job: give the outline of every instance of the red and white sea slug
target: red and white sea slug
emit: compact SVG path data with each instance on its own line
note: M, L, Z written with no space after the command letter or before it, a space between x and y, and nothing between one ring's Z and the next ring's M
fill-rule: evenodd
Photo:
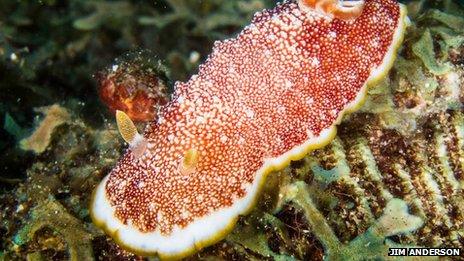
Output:
M130 143L129 150L111 172L96 189L91 205L92 219L125 248L144 255L157 255L163 258L179 258L190 254L221 239L231 230L239 215L246 214L252 206L268 172L285 167L292 160L298 160L311 150L324 146L334 137L336 126L344 113L357 107L364 98L367 86L384 76L392 64L404 32L406 21L405 8L393 0L367 0L348 5L334 1L302 1L288 1L256 14L252 22L235 38L216 43L210 56L195 75L186 83L177 82L172 101L162 108L157 121L149 125L143 135L137 133L126 116L120 112L117 118L125 137ZM333 2L329 6L317 5L317 2Z

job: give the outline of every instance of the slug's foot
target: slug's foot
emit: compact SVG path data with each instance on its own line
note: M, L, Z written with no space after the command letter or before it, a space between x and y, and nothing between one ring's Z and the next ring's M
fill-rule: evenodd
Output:
M364 7L365 1L363 0L350 1L336 0L299 0L299 5L302 10L312 9L330 16L336 18L343 20L353 20L360 16Z

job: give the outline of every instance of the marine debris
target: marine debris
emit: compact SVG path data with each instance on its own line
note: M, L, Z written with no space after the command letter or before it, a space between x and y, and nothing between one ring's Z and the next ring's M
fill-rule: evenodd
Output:
M407 21L404 7L395 1L370 0L362 3L363 12L355 19L339 19L337 11L326 15L319 10L314 10L303 1L298 2L288 1L256 14L251 24L235 38L216 43L210 56L195 75L186 83L176 82L173 98L161 111L158 120L150 123L143 136L130 135L130 145L128 151L113 170L96 189L91 206L91 214L96 225L102 228L125 248L142 255L158 255L162 258L177 258L184 257L218 241L232 229L239 215L247 213L254 203L267 174L303 157L309 151L327 144L335 135L335 126L346 112L354 110L364 98L367 87L383 78L391 67L402 40ZM118 126L126 126L126 118L119 114Z

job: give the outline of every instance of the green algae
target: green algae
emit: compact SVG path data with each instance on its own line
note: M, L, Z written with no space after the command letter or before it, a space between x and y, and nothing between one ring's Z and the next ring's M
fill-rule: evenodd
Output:
M334 158L337 163L334 167L330 169L326 169L319 164L314 161L311 162L310 167L311 165L311 170L314 176L314 180L321 183L324 187L331 183L349 175L349 167L345 159L345 157L340 147L339 140L335 139L332 144L334 148Z
M440 37L441 41L439 41L441 51L440 55L443 57L447 57L449 50L453 48L457 48L461 46L464 42L464 37L462 33L458 32L455 31L449 28L440 26L441 27L434 27L430 28L431 32L436 35Z
M37 206L32 209L30 221L18 232L14 238L15 243L20 246L26 244L32 240L37 232L45 227L51 229L59 235L66 243L69 254L69 260L80 261L93 260L92 236L85 228L82 222L68 213L64 207L52 198ZM41 260L41 253L33 253L28 255L28 259L33 260Z
M450 50L461 46L464 42L463 31L464 33L464 18L461 16L448 13L436 9L432 9L419 17L418 22L422 24L431 24L421 32L421 37L412 45L412 50L417 57L419 57L430 72L436 75L443 75L451 70L451 65L445 62L448 57ZM460 8L456 8L452 11L460 10ZM436 49L437 45L441 48Z
M3 128L11 135L17 140L19 140L25 137L27 133L27 130L26 130L20 126L19 125L9 113L6 113L4 117L4 121Z
M427 29L422 36L419 41L414 44L412 49L415 54L421 59L429 71L436 75L442 75L450 71L451 67L447 64L441 64L436 60L435 55L432 35L429 29Z
M45 258L40 252L33 252L35 253L31 253L26 256L27 261L44 261L46 260L46 256Z
M98 29L101 25L106 24L111 24L117 26L125 20L130 18L134 11L134 7L130 3L122 1L116 1L112 2L88 2L89 9L93 9L94 12L84 17L80 17L73 21L73 27L79 30L93 30Z
M268 244L268 239L265 233L261 233L255 230L250 232L250 227L244 227L242 230L238 229L233 233L226 238L236 244L238 244L255 253L267 258L272 258L273 260L280 261L294 260L294 258L290 256L283 254L278 254L271 250ZM275 225L276 221L273 222Z
M341 173L347 173L343 170L345 170L344 166L337 166L329 170L327 170L323 168L318 165L314 165L311 169L315 174L315 179L319 181L320 182L327 184L331 183L332 181L339 180L343 174Z
M13 212L12 217L21 220L21 227L15 227L13 222L8 230L6 242L12 247L6 249L6 256L13 258L28 259L32 260L42 257L48 259L55 255L65 255L74 260L92 260L93 245L92 239L102 234L89 225L89 213L87 207L87 202L93 187L99 180L98 175L114 163L120 155L120 147L122 142L117 139L117 131L109 125L109 129L95 131L78 117L73 120L57 128L53 133L49 148L43 153L47 156L34 163L27 171L28 179L19 186L14 195L18 201L17 212ZM54 249L57 244L63 248ZM59 202L53 198L60 198Z
M286 200L291 201L302 209L314 234L316 235L325 248L325 260L361 260L382 258L386 258L390 245L385 244L385 239L390 236L413 231L420 227L424 223L419 217L413 216L408 213L406 204L403 200L397 199L390 200L385 209L385 213L363 234L360 235L347 244L342 244L334 233L332 229L327 223L325 219L311 199L305 184L302 182L296 182L283 188Z
M429 19L432 19L441 23L452 29L457 32L464 32L464 18L460 16L450 14L434 9L429 12L426 17Z

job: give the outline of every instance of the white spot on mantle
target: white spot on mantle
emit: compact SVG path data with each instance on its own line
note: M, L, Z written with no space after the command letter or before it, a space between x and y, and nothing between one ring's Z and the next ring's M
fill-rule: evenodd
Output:
M253 119L255 114L253 110L249 108L247 108L246 110L245 108L245 113L247 116L248 117L252 119Z

